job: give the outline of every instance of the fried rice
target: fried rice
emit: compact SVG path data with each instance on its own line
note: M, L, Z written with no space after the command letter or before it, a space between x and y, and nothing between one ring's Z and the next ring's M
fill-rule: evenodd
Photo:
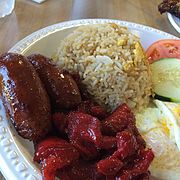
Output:
M134 111L139 110L144 107L149 103L149 98L151 94L151 79L148 62L143 49L140 43L140 38L133 34L125 27L120 26L116 24L106 23L108 24L100 24L80 26L61 41L54 59L60 67L69 71L79 73L83 84L86 86L87 90L94 100L100 104L106 106L109 110L113 110L119 105L126 102Z

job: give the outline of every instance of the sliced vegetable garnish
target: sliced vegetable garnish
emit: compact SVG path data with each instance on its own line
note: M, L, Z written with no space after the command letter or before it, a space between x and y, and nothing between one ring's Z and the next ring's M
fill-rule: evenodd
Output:
M165 99L169 98L172 102L180 102L180 59L174 58L166 58L155 62L150 65L151 70L152 74L153 91L158 95L165 98Z
M151 63L162 58L180 58L180 40L168 39L164 40L161 40L157 41L154 43L147 49L146 54L148 58L149 62L150 63Z

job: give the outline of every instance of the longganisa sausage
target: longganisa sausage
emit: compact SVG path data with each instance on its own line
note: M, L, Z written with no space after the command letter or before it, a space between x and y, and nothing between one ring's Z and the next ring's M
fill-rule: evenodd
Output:
M36 141L44 137L51 129L51 110L49 98L40 79L39 78L37 73L32 65L28 61L24 56L18 54L12 53L6 53L0 57L0 92L1 98L7 113L9 116L13 124L19 135L26 139Z
M56 108L57 109L70 109L76 107L81 101L81 95L78 87L76 83L70 74L61 70L58 66L53 63L51 59L44 56L40 54L33 54L27 57L36 70L48 93L49 97L50 97L52 106Z

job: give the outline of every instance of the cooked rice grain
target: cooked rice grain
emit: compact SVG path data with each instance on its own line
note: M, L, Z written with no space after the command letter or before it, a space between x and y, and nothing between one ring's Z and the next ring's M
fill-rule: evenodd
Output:
M148 104L151 93L151 83L148 63L138 37L128 31L127 28L119 26L115 24L97 24L95 25L91 25L81 26L63 40L61 42L56 55L57 64L62 68L70 71L70 72L74 71L79 73L82 79L82 81L86 86L88 91L96 101L112 110L122 103L126 103L134 110L138 110Z

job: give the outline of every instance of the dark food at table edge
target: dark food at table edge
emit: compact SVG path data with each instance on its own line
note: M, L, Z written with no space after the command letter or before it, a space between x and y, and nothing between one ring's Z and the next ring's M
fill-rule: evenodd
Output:
M111 113L106 112L104 108L82 93L82 88L78 77L60 69L49 59L41 55L32 55L28 57L12 53L6 53L0 57L0 77L1 97L6 110L10 117L19 135L29 140L33 140L35 148L34 161L40 164L44 180L54 180L56 176L64 180L88 179L90 180L101 179L112 180L117 178L123 180L127 179L131 180L148 180L150 175L148 168L154 157L152 150L146 148L145 142L139 133L136 124L134 115L130 109L126 104L122 104L115 110Z
M163 0L163 1L160 5L159 3L158 9L161 14L167 12L168 12L180 18L180 1L178 0Z

